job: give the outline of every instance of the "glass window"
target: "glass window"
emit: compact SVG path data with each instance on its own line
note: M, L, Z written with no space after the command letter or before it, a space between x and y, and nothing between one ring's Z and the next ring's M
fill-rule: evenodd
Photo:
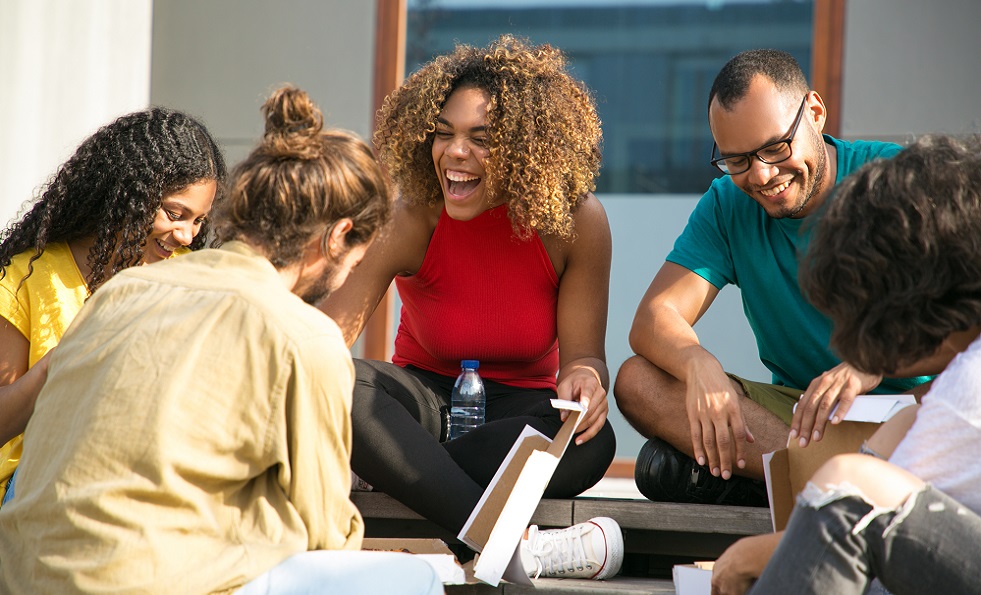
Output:
M809 77L812 38L813 0L408 0L406 71L411 72L434 56L451 51L456 42L482 46L506 32L560 48L569 56L572 73L594 92L604 130L603 164L596 191L604 193L702 193L719 172L709 164L712 140L707 121L707 98L713 79L725 62L739 51L761 47L778 48L793 53Z

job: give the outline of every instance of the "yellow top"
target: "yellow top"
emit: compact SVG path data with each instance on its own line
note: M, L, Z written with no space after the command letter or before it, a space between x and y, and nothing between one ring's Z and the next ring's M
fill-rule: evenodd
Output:
M332 320L287 290L270 262L243 243L229 242L218 250L202 250L177 259L122 271L93 294L51 357L48 377L26 431L16 497L0 511L0 592L71 592L211 593L233 590L296 553L311 549L359 549L364 522L349 498L353 364L339 328Z
M34 252L33 248L13 257L0 284L0 314L24 335L30 343L29 368L57 344L87 298L87 286L67 244L62 242L48 244L39 258L32 263L33 273L25 279L28 272L28 263Z
M28 339L30 346L28 367L31 367L58 343L85 302L88 294L87 286L67 243L53 242L47 245L39 258L32 263L33 272L26 278L29 262L34 253L32 248L13 257L0 284L0 316L6 319ZM0 447L0 500L6 492L8 481L18 464L21 454L23 435L19 435ZM189 253L187 248L179 248L172 256Z
M29 363L30 368L58 343L87 298L87 286L67 244L57 242L48 244L39 258L32 263L33 273L25 279L28 271L28 262L34 253L33 249L14 256L0 284L0 315L5 318L27 338L30 344ZM18 464L21 454L23 435L19 435L0 447L0 500L6 492L8 481Z

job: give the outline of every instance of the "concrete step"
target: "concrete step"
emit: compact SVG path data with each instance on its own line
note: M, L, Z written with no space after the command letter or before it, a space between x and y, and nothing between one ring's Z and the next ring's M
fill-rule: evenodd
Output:
M446 595L487 595L494 594L517 595L558 595L579 594L602 595L675 595L675 589L671 580L618 576L611 579L601 581L573 579L535 579L533 587L503 583L497 587L483 584L457 585L447 585Z

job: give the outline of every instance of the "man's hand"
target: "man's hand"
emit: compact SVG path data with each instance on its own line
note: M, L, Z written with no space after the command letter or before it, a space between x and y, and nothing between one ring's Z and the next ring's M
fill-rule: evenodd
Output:
M590 366L576 366L562 378L557 387L557 398L572 401L579 401L586 409L585 417L579 422L575 443L581 445L595 436L602 428L606 421L609 409L607 393L600 380L598 373ZM568 411L562 411L561 417L563 421L568 417Z
M832 409L837 405L832 424L837 424L843 419L857 396L863 394L876 387L882 381L882 376L864 373L844 362L811 381L798 403L791 422L790 440L799 439L800 446L804 447L811 441L819 441L824 434L825 427Z
M782 536L782 532L759 535L743 538L735 542L722 554L714 564L711 582L712 588L712 595L743 595L761 574Z
M699 465L707 465L713 475L728 480L732 475L733 461L740 468L746 467L744 444L756 441L743 419L738 397L733 388L732 382L715 358L706 359L694 358L689 363L686 386L686 405L694 455Z

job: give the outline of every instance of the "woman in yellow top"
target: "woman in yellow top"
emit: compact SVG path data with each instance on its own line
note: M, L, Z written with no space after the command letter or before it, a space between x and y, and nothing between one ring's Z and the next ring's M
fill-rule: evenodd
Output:
M207 217L216 198L220 197L227 171L220 148L202 123L183 113L163 108L151 108L118 118L82 142L72 157L62 165L24 216L0 233L0 445L0 494L5 494L20 457L22 434L34 409L34 400L46 376L46 353L56 345L90 294L116 273L130 266L155 262L179 253L203 247L209 234Z

